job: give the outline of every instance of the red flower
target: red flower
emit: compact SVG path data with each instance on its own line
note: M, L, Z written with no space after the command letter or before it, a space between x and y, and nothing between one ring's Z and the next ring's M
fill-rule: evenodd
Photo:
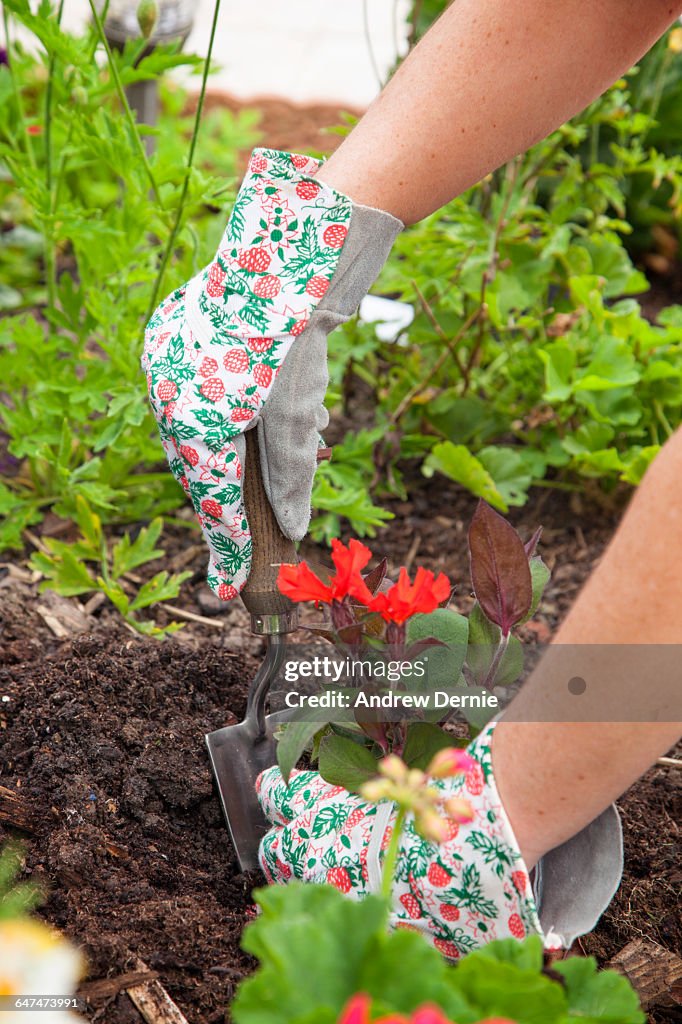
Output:
M416 1009L409 1018L403 1014L393 1013L375 1019L374 1024L450 1024L443 1010L433 1004L424 1004ZM338 1024L371 1024L370 1012L372 1001L371 997L365 993L357 993L348 1001L339 1019Z
M304 561L295 565L282 565L279 570L278 585L281 592L295 601L315 601L329 604L333 601L340 601L349 596L365 604L371 602L372 596L361 575L361 571L367 564L372 556L370 550L359 541L352 539L347 547L335 538L332 542L332 558L337 572L325 583L316 576Z
M27 126L26 130L29 135L36 136L43 134L43 129L41 125L36 124L32 124Z
M333 580L338 596L350 595L363 603L367 603L371 600L372 596L361 575L361 570L365 568L371 558L371 551L363 544L355 539L351 539L347 548L337 539L332 539L332 560L337 571Z
M385 593L377 593L369 604L370 610L377 612L388 622L401 624L416 613L431 613L450 595L450 584L446 576L442 573L435 577L433 573L420 567L416 573L414 583L411 583L406 568L401 568L398 582Z

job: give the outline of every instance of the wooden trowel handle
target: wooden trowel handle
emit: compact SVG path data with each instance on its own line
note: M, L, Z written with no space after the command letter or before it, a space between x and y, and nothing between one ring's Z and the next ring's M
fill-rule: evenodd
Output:
M280 563L296 563L298 559L293 542L282 534L266 494L262 478L257 429L250 429L245 434L246 450L244 490L245 507L252 537L252 564L249 577L241 592L242 599L251 616L253 632L261 634L279 634L293 631L298 625L296 606L277 589L277 579Z

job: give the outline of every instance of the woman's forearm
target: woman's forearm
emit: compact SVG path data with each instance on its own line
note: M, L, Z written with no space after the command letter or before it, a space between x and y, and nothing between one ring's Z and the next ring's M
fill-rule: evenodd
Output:
M318 176L361 203L385 209L409 224L431 213L516 154L523 151L585 107L637 61L682 11L680 0L455 0L412 52L363 118L322 169Z

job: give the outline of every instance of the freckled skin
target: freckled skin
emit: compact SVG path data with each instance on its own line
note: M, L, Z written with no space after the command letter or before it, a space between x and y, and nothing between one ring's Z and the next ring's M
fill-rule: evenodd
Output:
M651 722L570 722L563 713L562 694L556 697L557 722L533 721L537 708L547 697L541 662L508 711L518 720L500 722L493 736L493 761L500 792L521 847L530 864L588 824L676 742L682 731L682 722L665 721L671 714L665 697L678 685L679 671L670 680L657 671L652 672L646 696ZM668 441L648 471L608 549L590 577L553 641L559 645L612 645L616 653L627 645L652 645L652 656L666 645L682 645L682 494L682 430L678 430ZM541 828L536 823L541 810L547 811ZM535 765L530 777L527 764Z
M448 8L396 72L389 84L319 173L319 177L361 203L387 210L409 224L425 217L584 108L640 58L682 9L654 0L561 0L547 17L546 0L458 0ZM425 168L422 155L438 143L441 160ZM495 110L499 127L493 132L482 104L483 96L488 110ZM461 136L476 137L476 147L464 148ZM414 172L405 182L398 183L408 165ZM464 129L453 135L454 126Z
M358 202L389 211L408 224L421 220L580 111L630 68L682 12L682 6L648 0L561 0L548 18L546 0L458 0L450 6L404 62L380 96L317 175ZM650 685L651 723L569 722L557 697L557 720L533 721L533 701L548 699L541 663L512 705L517 721L503 720L494 732L493 759L498 785L528 865L587 825L679 737L682 725L665 721L662 681L654 675ZM577 600L555 641L564 644L682 644L682 432L672 437L648 473L608 551ZM439 159L426 159L436 145Z

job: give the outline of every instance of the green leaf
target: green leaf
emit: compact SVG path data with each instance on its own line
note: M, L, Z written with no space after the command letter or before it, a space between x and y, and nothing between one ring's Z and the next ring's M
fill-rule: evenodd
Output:
M392 933L378 937L371 954L363 963L358 981L358 991L365 992L372 996L383 1012L397 1012L410 1014L426 1003L439 1007L448 1021L463 1021L475 1019L469 1001L459 990L456 984L456 970L450 967L422 935L400 929ZM409 963L409 971L404 968Z
M40 589L52 589L63 596L75 596L90 592L97 589L96 582L83 562L71 551L66 549L57 555L49 555L39 552L33 553L29 565L46 577L49 582L42 583Z
M485 499L489 504L503 511L508 511L508 506L489 473L482 464L465 446L446 441L436 444L424 462L422 469L425 476L431 477L435 472L439 472L470 490L475 496Z
M316 713L308 718L307 715L295 721L289 722L284 727L277 742L277 761L285 782L288 782L291 772L316 733L320 730L324 716L324 709L313 709Z
M386 927L386 908L381 898L370 896L361 902L352 902L330 886L293 883L283 887L274 886L254 891L254 896L261 909L261 914L244 932L242 943L244 950L260 960L258 971L240 985L231 1009L235 1024L289 1024L309 1017L317 1010L333 1009L334 1021L351 995L355 994L363 969Z
M112 552L112 574L117 578L139 566L163 556L164 551L155 547L163 527L163 521L159 516L148 526L141 529L133 542L128 533L114 545Z
M469 644L466 662L476 682L482 684L487 678L501 640L501 631L499 627L486 618L479 604L476 602L469 616ZM488 685L506 686L517 680L523 671L524 658L522 644L512 633L509 638L508 646L500 661L493 680L488 680Z
M442 749L459 745L454 738L436 725L426 722L416 722L409 725L407 731L407 736L403 753L403 760L411 767L425 770L435 754Z
M164 570L157 574L140 588L135 598L130 604L130 610L135 611L177 597L182 583L193 575L191 571L187 571L177 574L170 575Z
M525 622L532 618L537 610L543 595L545 588L551 577L551 572L540 556L535 556L531 558L529 565L531 574L532 590L532 598L530 607L526 616L520 622Z
M419 653L419 660L427 662L425 685L431 693L435 689L454 685L459 678L466 655L468 639L468 620L452 609L440 608L429 614L417 614L407 621L406 636L408 646L433 638L440 641L440 645L429 646Z
M377 775L377 760L366 747L343 736L332 734L324 737L320 745L319 758L319 772L325 780L333 785L340 785L352 792L357 792L363 783Z
M456 985L458 990L475 1008L480 1017L503 1016L523 1024L559 1024L567 1010L567 1000L560 985L542 975L537 967L524 967L525 956L515 961L509 945L504 945L497 955L500 942L491 944L466 956L456 968ZM537 944L528 956L534 960L537 956Z
M543 397L548 403L561 402L569 398L572 391L572 377L576 364L576 355L573 347L563 340L549 343L536 351L545 368L545 388Z
M528 496L528 491L535 480L526 451L504 446L489 446L480 450L477 457L490 474L497 489L508 506L524 505ZM539 462L542 476L546 468L544 462L540 456Z
M77 495L76 500L76 521L84 538L92 552L93 557L99 557L102 549L102 531L100 518L97 514L93 513L83 495Z
M593 957L575 957L555 963L554 967L564 978L566 994L571 1014L580 1019L586 1018L611 1024L644 1024L647 1016L641 1011L638 998L627 979L611 970L599 971Z
M452 388L444 391L425 407L424 413L429 422L448 440L456 444L466 445L474 439L482 443L493 436L503 434L506 426L505 417L488 402L475 396L459 397L457 390Z

